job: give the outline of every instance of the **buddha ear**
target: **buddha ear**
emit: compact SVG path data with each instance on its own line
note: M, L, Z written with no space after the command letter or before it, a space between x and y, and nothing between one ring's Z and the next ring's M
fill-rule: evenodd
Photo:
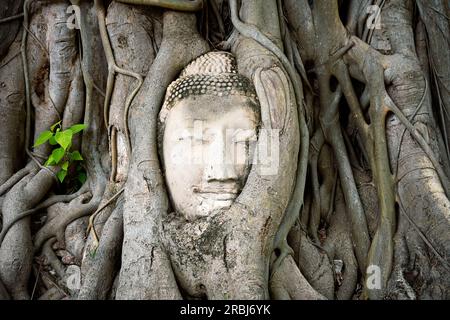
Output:
M281 68L277 66L269 68L258 68L255 72L253 80L260 104L261 108L261 116L263 127L266 129L280 129L281 134L285 129L287 124L288 112L292 104L290 90L290 84L285 74Z

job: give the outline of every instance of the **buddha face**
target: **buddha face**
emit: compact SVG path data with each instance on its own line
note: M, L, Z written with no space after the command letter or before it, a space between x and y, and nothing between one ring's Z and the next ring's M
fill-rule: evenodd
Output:
M220 97L212 95L189 96L175 103L167 116L163 139L163 153L166 181L175 210L191 221L197 218L210 215L214 211L230 207L241 191L250 170L250 164L256 139L259 120L259 115L252 106L250 101L246 96L234 95Z

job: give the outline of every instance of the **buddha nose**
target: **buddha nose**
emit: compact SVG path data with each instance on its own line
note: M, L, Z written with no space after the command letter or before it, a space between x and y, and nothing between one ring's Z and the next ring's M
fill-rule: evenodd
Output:
M232 158L232 153L229 147L226 143L225 135L220 135L212 142L208 149L208 153L209 155L207 163L205 165L205 174L207 182L216 181L221 181L238 180L238 175Z

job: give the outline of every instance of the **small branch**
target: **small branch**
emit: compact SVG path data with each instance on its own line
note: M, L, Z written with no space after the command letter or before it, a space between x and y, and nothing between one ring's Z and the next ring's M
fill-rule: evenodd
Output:
M4 67L10 63L12 61L19 55L20 55L21 52L19 51L14 54L6 61L0 65L0 69Z
M321 216L321 207L322 205L320 195L320 189L318 171L318 164L320 152L325 142L325 140L322 129L320 127L311 139L311 143L310 160L311 176L313 188L313 197L312 208L310 216L309 225L309 234L313 237L314 241L318 244L320 243L317 234Z
M438 175L443 187L445 193L447 197L449 197L450 187L450 182L438 160L435 156L433 151L423 137L419 134L414 126L403 113L395 104L389 97L388 102L388 106L391 111L395 114L400 121L406 128L411 135L416 141L429 158L433 165Z
M450 265L448 262L448 260L444 259L442 255L437 251L433 245L424 234L417 225L409 216L406 212L406 211L402 203L401 199L399 199L400 211L401 214L405 216L405 217L408 221L413 227L419 235L422 240L426 243L444 267L446 270L450 272Z
M408 119L410 122L414 120L415 117L422 107L426 97L428 89L428 82L424 76L425 85L424 92L422 97L421 100L411 116ZM407 130L406 126L402 133L400 141L397 150L397 154L395 159L397 159L396 168L394 175L394 177L397 177L398 170L399 164L398 159L399 161L401 149L404 136Z
M134 77L137 81L136 87L126 99L123 121L124 128L128 149L127 147L128 158L131 158L131 143L129 135L128 119L129 109L134 98L140 89L143 83L143 79L140 74L118 67L115 60L106 27L105 20L106 19L105 10L100 0L95 0L95 7L97 14L101 39L108 65L108 74L107 85L104 104L104 119L106 128L108 129L109 107L115 80L115 73L123 74L127 76Z
M117 159L118 155L117 146L117 130L116 126L112 125L110 131L111 151L111 169L110 180L111 182L115 182L115 178L117 173Z
M124 192L125 188L122 188L107 201L101 206L90 216L89 221L88 227L86 232L88 235L91 230L94 238L94 248L97 248L99 243L99 239L95 230L94 221L98 214L115 200Z
M41 271L41 265L39 265L39 268L36 274L36 277L32 292L30 299L31 300L33 300L34 296L37 286L39 278Z
M22 13L20 14L19 14L12 16L2 19L0 19L0 24L6 23L20 18L24 17L24 14Z

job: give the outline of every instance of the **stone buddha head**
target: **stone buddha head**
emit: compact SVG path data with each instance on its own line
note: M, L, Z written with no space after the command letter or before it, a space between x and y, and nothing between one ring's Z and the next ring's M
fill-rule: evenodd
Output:
M174 210L190 221L210 215L218 210L230 207L242 190L250 170L260 122L260 110L254 87L248 78L238 74L235 59L229 52L210 52L191 62L182 72L179 78L168 87L164 103L159 116L159 144L165 172L166 182Z

